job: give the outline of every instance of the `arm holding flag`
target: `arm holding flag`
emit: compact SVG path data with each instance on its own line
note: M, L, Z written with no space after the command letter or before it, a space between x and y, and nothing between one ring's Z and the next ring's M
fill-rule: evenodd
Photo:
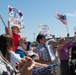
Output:
M59 39L59 43L61 43L56 47L58 47L58 51L61 51L63 49L67 42L69 37L69 33L67 33L67 37ZM62 43L62 41L63 41L63 42Z

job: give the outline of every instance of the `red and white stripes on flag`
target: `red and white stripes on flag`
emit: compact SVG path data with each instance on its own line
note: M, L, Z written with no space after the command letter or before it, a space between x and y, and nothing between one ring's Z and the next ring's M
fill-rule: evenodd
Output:
M61 15L57 12L59 11L56 11L56 18L60 20L64 25L67 25L67 22L66 15Z

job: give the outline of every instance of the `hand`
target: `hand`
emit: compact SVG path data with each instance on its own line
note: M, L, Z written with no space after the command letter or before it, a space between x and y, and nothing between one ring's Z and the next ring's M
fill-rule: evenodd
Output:
M68 32L67 35L68 38L70 36Z
M19 68L20 75L26 75L24 74L28 75L32 75L31 74L32 69L35 67L35 63L34 60L33 62L31 58L27 57L23 59L19 62L17 62L18 70Z

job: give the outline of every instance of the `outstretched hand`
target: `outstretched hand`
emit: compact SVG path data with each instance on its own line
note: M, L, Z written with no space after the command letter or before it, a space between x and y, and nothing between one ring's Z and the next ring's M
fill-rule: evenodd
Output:
M30 75L32 70L35 66L35 62L33 61L32 60L30 57L27 57L23 59L19 62L17 62L18 70L19 68L20 75L26 75L24 74L29 75Z
M71 34L67 33L67 37L71 36L69 35Z

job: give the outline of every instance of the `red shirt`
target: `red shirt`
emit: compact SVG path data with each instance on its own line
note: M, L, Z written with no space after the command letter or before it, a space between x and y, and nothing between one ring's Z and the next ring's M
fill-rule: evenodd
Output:
M16 51L16 49L17 49L20 38L20 34L13 33L13 37L14 47L14 51Z

